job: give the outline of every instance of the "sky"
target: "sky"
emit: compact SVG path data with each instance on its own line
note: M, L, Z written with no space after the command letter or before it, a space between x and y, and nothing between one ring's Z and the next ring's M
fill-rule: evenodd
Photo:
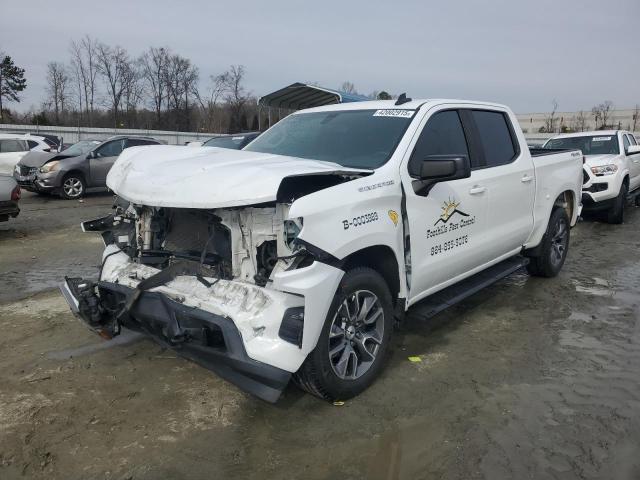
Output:
M0 50L11 56L17 65L25 68L28 85L19 104L8 105L22 111L39 106L45 97L46 64L51 61L69 62L69 43L87 34L107 44L120 45L136 57L150 46L166 46L188 58L199 68L202 88L206 88L209 76L219 74L235 63L246 66L246 89L257 97L297 81L337 88L345 81L351 81L362 94L383 90L397 94L405 92L412 98L461 98L505 103L518 113L546 112L552 108L552 100L557 99L560 111L590 110L593 105L609 99L619 108L631 108L640 101L640 0L505 0L463 1L399 0L395 1L355 0L308 2L301 0L244 0L237 2L210 0L90 0L22 1L0 0Z

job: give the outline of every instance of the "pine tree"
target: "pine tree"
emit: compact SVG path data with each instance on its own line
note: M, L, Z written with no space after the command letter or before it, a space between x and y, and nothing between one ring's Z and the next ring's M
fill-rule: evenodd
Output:
M10 56L7 55L1 56L2 60L0 64L0 122L3 122L3 100L19 102L20 100L18 94L26 88L26 80L24 77L25 70L16 66Z

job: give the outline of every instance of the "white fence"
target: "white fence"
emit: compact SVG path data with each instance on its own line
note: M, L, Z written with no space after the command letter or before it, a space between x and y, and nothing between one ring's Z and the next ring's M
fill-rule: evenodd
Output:
M149 136L168 144L182 145L187 142L194 141L203 141L219 135L210 133L198 132L182 132L155 130L99 128L79 127L44 126L26 125L0 124L0 133L29 133L36 135L39 133L55 135L63 138L64 143L74 143L83 139L105 139L114 135L130 135Z

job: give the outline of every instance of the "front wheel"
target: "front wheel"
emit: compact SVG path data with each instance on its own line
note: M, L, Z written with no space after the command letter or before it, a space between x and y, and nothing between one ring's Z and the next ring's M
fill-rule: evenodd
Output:
M543 237L540 250L539 255L531 258L530 262L527 266L527 270L531 275L550 278L556 276L560 271L565 261L569 246L570 234L570 224L568 216L565 209L557 207L552 212L545 235Z
M393 310L391 296L386 282L374 269L359 267L346 272L334 297L316 346L294 377L295 382L303 389L312 394L327 400L344 400L354 397L370 386L382 370L389 348L393 326Z
M626 183L627 182L623 182L618 195L615 199L614 204L611 209L607 213L607 219L608 223L613 224L622 224L624 219L624 210L626 202L628 191L628 187Z
M84 194L86 190L86 185L84 179L81 175L71 173L64 177L61 188L60 193L62 198L67 199L77 199L81 198Z

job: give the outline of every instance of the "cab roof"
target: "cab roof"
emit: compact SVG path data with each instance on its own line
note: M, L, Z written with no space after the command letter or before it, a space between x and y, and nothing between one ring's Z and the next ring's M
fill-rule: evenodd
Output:
M505 105L489 102L455 99L412 99L408 102L396 106L396 99L391 100L382 100L364 101L349 103L329 105L301 110L295 113L317 112L328 111L370 110L386 109L415 110L424 106L430 107L443 104L467 104L470 106L487 107L503 109L509 109Z

